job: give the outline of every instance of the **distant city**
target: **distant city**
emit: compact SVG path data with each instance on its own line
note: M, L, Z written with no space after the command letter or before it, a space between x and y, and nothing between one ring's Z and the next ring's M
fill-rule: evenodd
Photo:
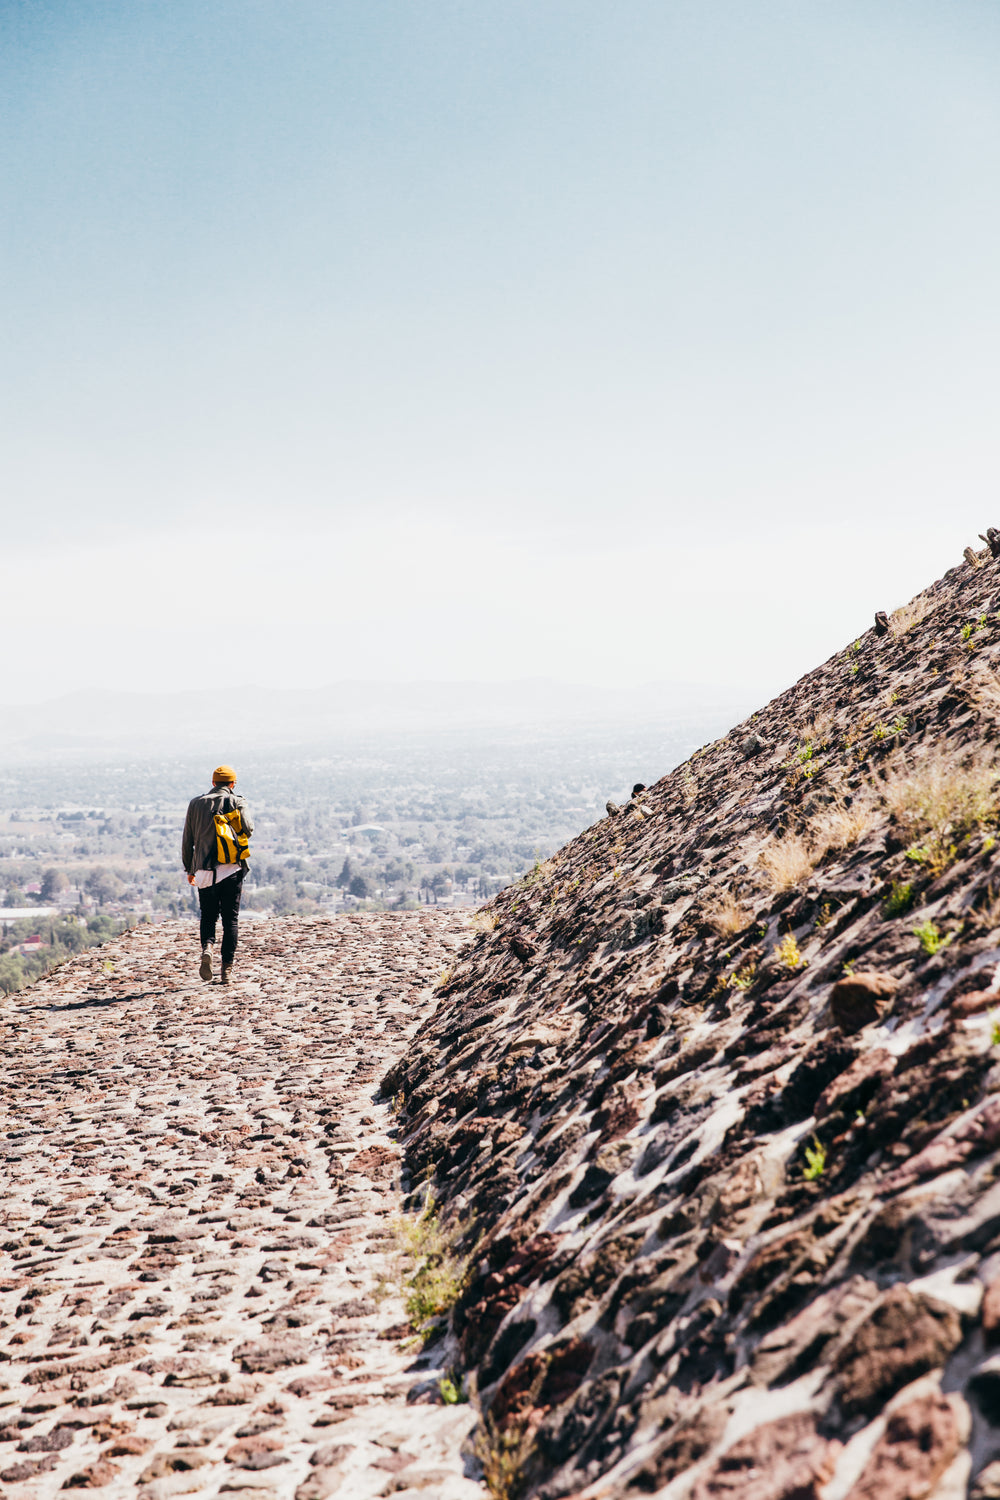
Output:
M476 727L462 734L453 727L342 736L335 743L264 750L239 759L239 789L247 798L256 823L242 908L247 919L274 914L333 914L356 909L412 909L429 904L475 907L604 815L606 799L625 800L637 780L650 784L734 721L734 712L721 709L658 725ZM207 786L211 767L189 753L168 758L52 752L0 767L0 990L16 990L79 948L101 941L130 924L196 916L197 902L180 866L180 842L187 801Z

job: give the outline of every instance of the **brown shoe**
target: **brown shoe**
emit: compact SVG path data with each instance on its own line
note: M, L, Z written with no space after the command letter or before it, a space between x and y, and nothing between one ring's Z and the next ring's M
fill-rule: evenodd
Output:
M229 985L231 981L232 964L222 966L220 982L224 985Z
M199 971L200 977L203 981L208 981L212 979L212 962L210 949L206 947L203 949Z

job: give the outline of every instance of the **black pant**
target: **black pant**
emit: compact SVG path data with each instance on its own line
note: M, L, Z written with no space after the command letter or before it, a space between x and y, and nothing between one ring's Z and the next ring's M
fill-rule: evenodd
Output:
M215 942L217 920L221 914L223 932L221 954L223 968L233 962L238 940L238 918L244 873L241 869L237 874L227 877L215 885L199 888L200 916L200 937L203 948Z

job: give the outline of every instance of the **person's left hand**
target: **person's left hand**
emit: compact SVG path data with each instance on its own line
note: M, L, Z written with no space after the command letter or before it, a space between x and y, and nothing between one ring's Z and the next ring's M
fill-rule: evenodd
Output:
M195 883L195 879L194 874L188 874L187 879L188 883L193 886Z

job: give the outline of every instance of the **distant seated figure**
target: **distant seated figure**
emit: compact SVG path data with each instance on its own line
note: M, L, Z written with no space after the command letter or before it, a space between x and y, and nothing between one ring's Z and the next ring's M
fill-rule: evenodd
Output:
M631 797L635 798L647 789L645 783L637 783L632 787Z
M187 810L182 840L182 860L189 884L198 888L200 911L200 935L202 954L199 972L203 981L212 979L211 948L214 944L218 918L222 918L221 984L229 985L238 937L238 917L244 876L247 866L249 839L253 831L253 823L245 799L235 793L236 773L232 766L222 765L214 770L212 789L192 799Z
M967 546L962 553L965 560L971 567L979 567L979 561L976 552L972 548Z
M992 526L987 528L986 534L979 534L981 539L987 543L990 549L991 554L994 559L1000 558L1000 530Z
M875 617L875 632L876 636L881 637L889 633L890 627L889 620L886 612L881 610L876 612Z

